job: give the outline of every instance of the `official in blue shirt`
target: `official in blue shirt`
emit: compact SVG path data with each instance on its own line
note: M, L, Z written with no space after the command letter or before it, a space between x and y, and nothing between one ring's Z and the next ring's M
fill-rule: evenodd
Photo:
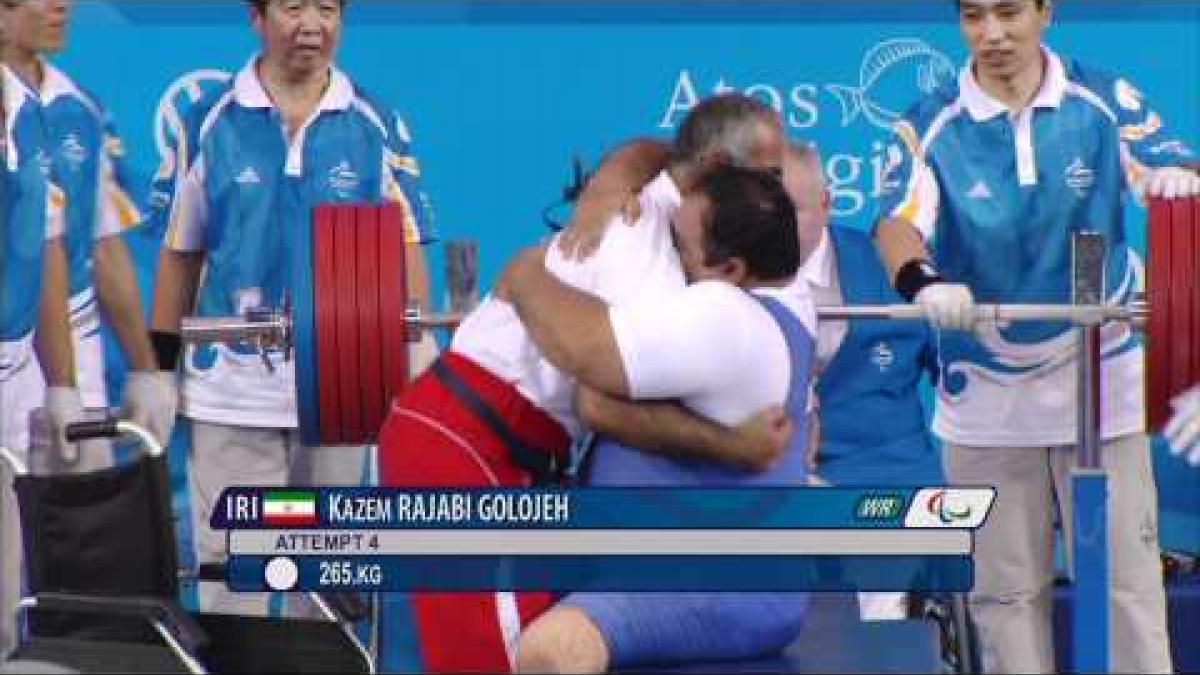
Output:
M72 4L71 0L28 1L15 11L23 29L12 36L5 51L5 60L41 103L46 131L46 149L54 183L62 189L65 200L65 241L69 271L70 313L77 379L84 405L92 415L107 415L109 406L105 381L106 367L99 309L114 329L132 369L126 394L127 416L157 433L168 423L160 419L165 414L163 400L174 395L169 389L163 396L157 383L154 353L147 332L136 275L122 234L143 220L126 187L127 172L124 166L124 150L113 121L100 102L42 56L64 49ZM110 453L97 448L86 456L97 468L111 462Z
M409 293L427 307L428 283L421 245L432 240L428 210L406 124L332 64L341 36L344 0L253 0L250 19L264 47L226 84L210 89L203 99L188 109L172 151L164 160L153 199L168 216L155 294L153 332L161 369L170 373L182 362L182 413L192 420L192 450L189 470L194 538L200 562L217 561L225 555L224 533L209 528L208 510L227 484L358 484L366 453L363 447L301 447L298 442L294 363L277 350L267 353L273 367L267 368L258 352L221 344L182 348L178 330L185 313L213 316L240 314L253 307L283 307L289 296L293 239L310 227L313 208L322 203L399 203L404 210ZM200 605L220 610L262 613L266 600L205 585L200 590Z
M67 309L67 266L63 242L62 191L48 182L48 162L44 147L45 131L39 105L12 71L0 64L0 446L28 467L30 462L31 414L40 408L46 447L38 448L53 456L38 458L72 463L80 459L75 444L67 443L64 433L67 424L83 421L83 407L75 382ZM0 458L0 607L13 607L20 596L23 564L20 525L8 461ZM0 654L16 645L15 613L0 611ZM4 45L4 31L14 29L8 21L21 7L0 3L0 50Z
M930 434L921 397L922 376L936 371L935 345L932 332L924 321L857 321L821 321L818 326L816 365L816 475L835 485L935 485L944 482L940 453ZM792 145L784 165L784 180L795 203L802 248L812 251L791 287L799 293L811 294L816 305L879 305L903 302L890 283L871 237L863 231L829 224L830 202L819 154L809 145Z
M1079 230L1102 233L1108 247L1106 301L1124 304L1141 285L1141 260L1130 244L1123 220L1126 193L1182 197L1200 192L1189 147L1166 132L1162 117L1131 81L1059 56L1042 43L1053 13L1049 0L959 0L959 20L972 57L957 79L920 100L895 126L900 158L888 168L876 237L899 294L918 303L940 332L941 369L933 428L944 442L948 475L952 482L995 485L999 496L985 526L975 534L976 583L970 605L982 639L984 668L993 672L1053 672L1051 620L1054 509L1068 528L1073 520L1068 482L1076 457L1077 383L1077 337L1066 322L975 323L974 303L1069 303L1071 235ZM1101 330L1101 461L1109 475L1112 621L1111 666L1116 672L1171 672L1165 601L1157 535L1157 504L1144 418L1143 347L1128 324L1114 323Z

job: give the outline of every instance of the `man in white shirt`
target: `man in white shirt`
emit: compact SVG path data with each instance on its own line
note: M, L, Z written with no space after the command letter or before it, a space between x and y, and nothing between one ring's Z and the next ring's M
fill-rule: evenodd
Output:
M576 407L577 375L556 367L533 340L511 303L491 295L461 324L446 354L395 399L380 436L381 481L384 485L414 487L520 486L561 483L571 441L585 431ZM782 161L785 134L774 110L739 94L712 97L698 105L683 123L673 148L675 163L639 195L639 214L630 224L621 216L596 256L584 262L569 261L555 250L546 255L545 268L564 282L613 302L684 287L684 277L669 225L681 202L680 188L715 162L777 170ZM509 671L516 664L516 639L522 627L554 602L550 593L417 593L412 596L425 666L436 671ZM785 445L791 429L780 406L771 405L739 434L698 418L674 404L616 402L625 426L654 446L757 470L770 464ZM742 419L722 418L722 422L738 423L758 410L749 410Z
M806 485L807 432L806 420L816 325L814 308L808 296L788 288L801 260L795 210L779 179L767 173L721 166L692 184L671 226L690 286L651 290L624 303L612 304L567 284L546 269L544 249L531 249L508 269L498 292L508 295L546 359L606 396L634 399L677 399L692 411L723 424L731 424L765 405L782 404L798 423L798 430L784 454L768 470L751 473L717 463L661 456L611 439L599 442L587 480L590 485L683 486ZM798 633L808 603L803 593L575 593L535 622L521 638L519 669L538 672L596 672L666 662L750 658L780 650Z

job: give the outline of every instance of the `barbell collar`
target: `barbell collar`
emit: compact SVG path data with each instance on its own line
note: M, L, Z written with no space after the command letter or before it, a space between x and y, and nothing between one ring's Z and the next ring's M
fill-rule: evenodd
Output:
M459 326L467 314L463 312L427 313L422 311L420 307L411 303L405 311L405 323L408 334L408 342L420 342L423 331L438 329L453 330Z

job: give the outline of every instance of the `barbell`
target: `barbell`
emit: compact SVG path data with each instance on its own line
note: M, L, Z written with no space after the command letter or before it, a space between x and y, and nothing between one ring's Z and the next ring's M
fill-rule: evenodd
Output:
M1200 381L1200 198L1169 200L1152 200L1149 205L1149 229L1147 288L1151 307L1147 332L1147 419L1151 429L1161 429L1170 417L1170 399Z
M293 291L285 308L251 310L241 317L190 317L183 320L182 337L187 343L234 342L259 346L269 367L266 350L280 350L295 361L297 402L301 435L307 444L356 444L370 442L382 422L393 393L405 385L408 378L407 346L425 331L452 329L463 320L465 312L425 313L408 302L405 283L403 213L399 205L325 205L315 209L311 236L301 236L293 250ZM1200 200L1152 204L1149 303L1140 298L1127 305L1106 305L1090 300L1076 304L977 304L976 319L987 322L1055 320L1092 328L1109 321L1126 321L1146 331L1153 355L1148 370L1148 415L1152 428L1160 428L1167 418L1170 397L1200 379L1200 283L1194 283L1200 264ZM472 246L455 246L447 252L447 283L453 308L469 309L478 296L477 249ZM912 304L818 307L820 320L922 320L922 308Z
M974 307L976 322L987 322L1004 323L1026 321L1060 321L1074 323L1078 325L1096 325L1110 321L1127 321L1139 328L1144 327L1149 311L1145 300L1139 298L1126 305L1025 304L979 304ZM892 320L925 320L925 314L918 304L891 304L884 305L820 306L817 310L818 320L844 320L867 319Z
M315 209L311 229L297 238L292 250L292 288L282 308L253 308L236 317L185 317L181 337L187 343L238 343L256 346L268 368L273 367L267 352L275 350L294 362L299 430L305 444L359 444L371 442L381 425L392 395L408 382L408 345L430 330L454 328L463 319L463 312L427 313L408 301L404 261L405 238L402 207L396 204L378 205L322 205ZM453 256L448 286L453 294L460 286L477 286L475 261Z

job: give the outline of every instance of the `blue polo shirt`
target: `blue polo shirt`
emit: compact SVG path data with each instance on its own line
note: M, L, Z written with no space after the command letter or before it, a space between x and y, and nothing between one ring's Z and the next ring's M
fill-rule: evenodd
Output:
M1107 301L1123 304L1142 283L1142 261L1128 243L1122 211L1128 190L1139 186L1148 167L1180 164L1191 156L1187 146L1166 134L1161 117L1129 81L1059 57L1045 48L1046 72L1041 88L1029 106L1016 114L981 90L968 63L957 80L918 102L895 126L902 152L890 166L880 214L909 222L929 244L939 270L951 281L967 284L981 303L1068 303L1071 290L1071 237L1078 230L1104 234L1108 246ZM1076 434L1076 336L1066 322L1022 322L1003 327L983 325L977 335L945 330L938 335L941 368L934 431L951 442L982 447L1073 444ZM1107 325L1102 336L1104 393L1101 414L1105 439L1144 429L1142 346L1127 324Z
M410 152L406 124L351 82L341 71L332 68L329 85L314 115L288 139L281 116L259 80L253 60L226 84L213 88L186 112L176 144L160 173L155 193L168 196L164 202L169 214L164 243L171 249L206 253L206 268L199 294L198 314L209 316L238 314L253 306L283 306L290 291L292 248L296 236L310 226L313 207L330 202L367 203L396 202L403 205L407 241L424 243L432 240L429 204L420 186L418 164ZM259 427L295 427L294 365L274 353L275 371L265 368L258 354L220 344L187 349L185 363L184 413L200 420Z

